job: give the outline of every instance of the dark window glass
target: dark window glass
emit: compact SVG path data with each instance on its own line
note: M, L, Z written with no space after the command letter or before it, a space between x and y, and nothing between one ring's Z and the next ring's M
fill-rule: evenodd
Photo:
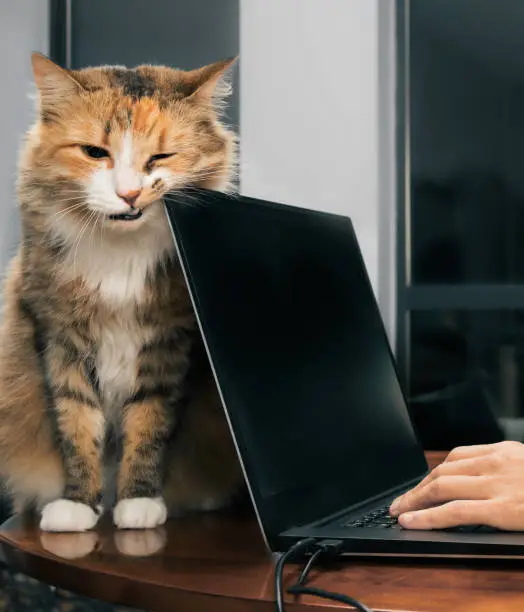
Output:
M521 283L524 279L524 1L515 0L413 0L409 3L410 19L409 71L410 75L411 215L411 275L413 284Z
M462 444L494 442L505 438L524 440L524 321L524 311L458 311L416 311L410 313L411 341L411 364L410 401L412 413L426 448L446 448Z

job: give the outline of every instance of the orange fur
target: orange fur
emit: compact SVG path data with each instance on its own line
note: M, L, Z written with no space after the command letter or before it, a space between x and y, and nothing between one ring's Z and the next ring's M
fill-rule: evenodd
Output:
M161 398L154 397L148 400L135 402L130 405L126 406L123 421L123 433L124 437L123 454L120 466L118 484L118 494L120 498L127 498L132 496L129 492L129 485L139 479L145 480L148 484L160 475L149 472L153 467L147 459L138 465L136 461L137 454L145 451L149 453L154 452L151 442L152 432L156 435L166 435L169 430L169 415L167 415Z

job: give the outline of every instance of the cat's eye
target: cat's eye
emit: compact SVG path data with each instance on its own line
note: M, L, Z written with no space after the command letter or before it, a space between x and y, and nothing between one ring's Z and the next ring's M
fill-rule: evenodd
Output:
M89 157L95 159L99 159L111 157L109 153L106 149L100 147L88 145L84 145L80 147L84 153Z
M146 169L149 170L152 168L155 162L164 159L172 157L177 154L174 152L170 153L161 153L151 156L148 160L146 164Z

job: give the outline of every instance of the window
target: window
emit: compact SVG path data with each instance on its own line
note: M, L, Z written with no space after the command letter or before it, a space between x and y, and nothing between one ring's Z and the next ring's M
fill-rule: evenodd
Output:
M406 0L398 3L399 111L398 317L397 350L399 366L423 440L434 447L446 448L459 443L490 442L503 437L524 440L524 387L523 353L524 343L524 72L524 3L520 0L505 0L503 7L495 0ZM439 413L443 424L439 436L434 435Z

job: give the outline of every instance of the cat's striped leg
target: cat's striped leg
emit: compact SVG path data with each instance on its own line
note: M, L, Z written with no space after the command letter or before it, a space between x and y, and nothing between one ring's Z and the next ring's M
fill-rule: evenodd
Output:
M135 397L126 405L123 421L123 450L118 479L118 503L114 510L114 522L118 528L150 528L164 523L167 516L166 506L162 497L163 480L166 444L171 430L171 419L166 406L168 401L161 394L147 397Z
M63 497L48 504L42 509L41 528L47 531L85 531L95 526L102 511L101 505L102 491L102 443L105 431L104 418L98 394L89 378L89 373L75 345L67 338L62 337L53 339L46 353L47 382L49 389L57 436L63 458L66 478Z
M118 503L114 511L114 521L118 528L146 528L162 524L166 519L166 507L162 495L166 465L166 453L168 441L179 416L189 364L189 355L192 344L191 334L183 328L178 328L144 346L139 354L135 394L126 401L122 420L123 450L118 480Z

